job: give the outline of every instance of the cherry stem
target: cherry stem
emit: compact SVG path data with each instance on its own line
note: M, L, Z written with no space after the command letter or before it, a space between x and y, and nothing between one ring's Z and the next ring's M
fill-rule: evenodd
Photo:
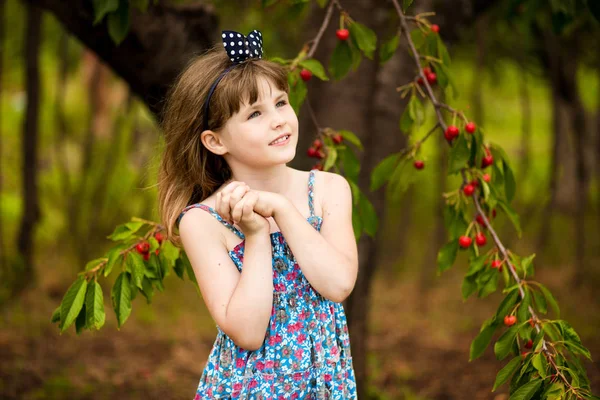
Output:
M312 120L317 130L319 135L321 134L322 130L317 120L316 116L312 107L309 100L308 95L305 100L306 103Z
M307 54L305 58L312 58L327 27L331 19L333 12L333 8L337 3L338 8L342 9L339 5L337 0L331 0L328 6L325 17L317 34L311 42L311 47Z

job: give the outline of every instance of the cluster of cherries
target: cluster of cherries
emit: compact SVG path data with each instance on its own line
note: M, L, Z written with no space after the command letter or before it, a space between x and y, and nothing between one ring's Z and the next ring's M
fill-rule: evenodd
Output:
M143 255L144 261L148 261L150 257L149 249L150 251L150 245L148 241L144 240L136 244L136 250L139 254ZM159 232L155 232L153 236L158 241L159 245L163 242L164 238L164 236ZM154 254L158 255L159 253L159 249L156 249Z
M324 153L322 148L324 143L318 138L313 141L313 142L310 148L308 149L307 154L309 157L316 158L321 160L325 157L325 153ZM342 134L337 133L332 136L333 143L338 144L342 143L343 139ZM323 165L318 161L313 167L313 169L323 170Z

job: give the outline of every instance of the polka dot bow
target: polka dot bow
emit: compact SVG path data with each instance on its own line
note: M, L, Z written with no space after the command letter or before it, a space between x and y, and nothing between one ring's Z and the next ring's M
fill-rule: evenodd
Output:
M224 47L229 57L235 64L239 64L249 58L262 58L263 51L262 48L263 41L261 32L257 30L252 30L246 38L243 34L233 31L222 31L222 38Z

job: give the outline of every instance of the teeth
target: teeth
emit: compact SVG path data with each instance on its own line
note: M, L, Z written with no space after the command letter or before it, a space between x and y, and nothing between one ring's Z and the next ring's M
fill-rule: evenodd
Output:
M288 135L285 136L271 143L272 144L277 144L285 141L290 136Z

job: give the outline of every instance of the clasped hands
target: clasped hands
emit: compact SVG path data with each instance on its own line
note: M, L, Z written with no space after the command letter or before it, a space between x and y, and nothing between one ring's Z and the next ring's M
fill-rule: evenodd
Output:
M246 236L266 232L268 234L270 230L270 225L267 218L274 217L276 213L287 200L284 196L272 192L253 190L244 182L234 181L227 184L221 191L216 194L216 202L215 209L220 216L232 224L234 223L238 225Z

